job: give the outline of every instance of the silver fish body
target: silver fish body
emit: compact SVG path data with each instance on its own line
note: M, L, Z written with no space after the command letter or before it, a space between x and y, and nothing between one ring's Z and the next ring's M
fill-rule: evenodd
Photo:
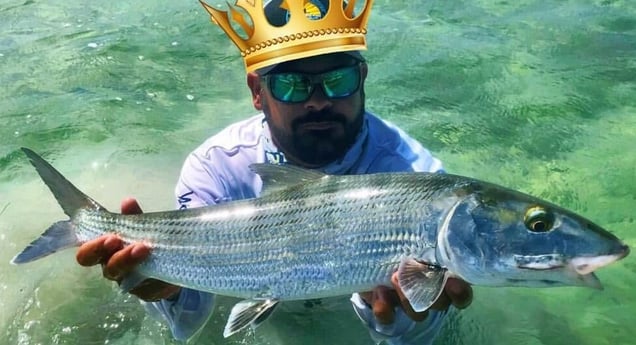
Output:
M143 241L152 245L152 253L125 285L129 289L141 280L150 277L184 287L247 299L232 310L225 335L233 334L251 323L260 322L278 301L318 298L369 290L378 285L390 285L390 276L397 271L400 286L416 311L427 309L438 296L448 276L456 276L473 284L489 286L601 286L592 271L627 256L629 249L613 235L578 215L542 200L492 184L456 175L424 173L389 173L362 175L333 176L289 166L257 165L252 167L264 181L262 197L195 209L130 215L112 214L78 190L51 166L30 150L24 149L39 173L71 219L57 223L13 259L16 264L34 260L63 248L77 245L115 230L127 243Z
M197 209L133 215L121 215L99 210L82 209L73 220L80 240L85 241L102 235L114 228L128 242L146 241L153 246L152 256L139 269L144 275L191 288L242 298L273 297L283 300L313 298L339 295L369 289L380 284L390 284L389 278L404 258L430 258L432 264L438 264L435 253L437 229L449 205L457 200L451 184L457 184L456 178L450 175L420 174L376 174L349 176L327 176L255 199L228 203Z

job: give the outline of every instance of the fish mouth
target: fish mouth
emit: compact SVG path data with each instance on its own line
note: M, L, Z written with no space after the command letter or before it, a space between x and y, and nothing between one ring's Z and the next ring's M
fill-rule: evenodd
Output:
M590 257L575 257L569 261L567 268L576 275L577 279L582 285L600 290L604 288L598 278L593 272L600 268L611 264L627 256L630 252L629 247L623 245L620 251L615 254L594 256Z
M541 271L559 271L565 274L564 280L560 281L569 285L577 285L602 290L603 287L598 277L593 273L598 269L611 264L625 257L629 254L630 250L627 245L621 245L619 249L613 254L590 256L581 256L568 259L563 256L556 254L551 254L527 256L516 255L515 260L518 268L526 270Z
M590 274L596 270L600 268L622 259L628 255L630 251L629 247L624 245L619 252L615 254L594 256L590 257L576 257L570 260L569 263L570 268L574 270L577 274L584 275Z

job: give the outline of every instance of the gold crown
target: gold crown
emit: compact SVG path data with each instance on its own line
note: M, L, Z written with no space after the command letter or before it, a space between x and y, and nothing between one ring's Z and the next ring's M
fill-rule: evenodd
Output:
M356 50L366 50L366 28L373 0L366 0L364 8L358 15L354 15L355 0L321 0L330 4L326 14L312 13L312 10L317 10L316 6L308 0L282 0L280 8L288 11L288 20L285 25L279 27L271 25L265 15L263 0L236 0L234 6L228 4L232 20L241 27L248 38L243 39L232 27L228 13L213 8L201 0L201 4L211 16L212 21L221 27L239 49L243 58L247 72L251 72L278 63L323 54ZM246 19L242 13L234 7L239 7L243 9L251 19L251 25Z

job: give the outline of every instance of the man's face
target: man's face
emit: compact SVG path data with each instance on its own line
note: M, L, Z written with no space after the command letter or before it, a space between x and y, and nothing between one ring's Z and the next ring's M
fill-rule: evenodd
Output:
M278 66L272 74L291 73L300 73L315 75L352 66L360 72L360 85L353 94L343 98L328 98L319 82L315 84L312 92L308 99L294 103L283 102L273 95L268 78L254 74L248 75L248 84L252 91L254 106L265 113L274 142L285 154L287 159L296 164L308 167L318 167L341 158L353 144L362 125L364 110L364 93L363 86L367 71L366 64L361 64L346 54L331 54L291 61Z

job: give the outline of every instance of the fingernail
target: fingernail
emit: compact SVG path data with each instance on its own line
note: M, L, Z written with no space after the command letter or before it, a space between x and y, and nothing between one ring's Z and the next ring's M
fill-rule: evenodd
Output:
M140 259L145 257L148 253L148 248L145 244L141 243L138 243L134 244L132 249L131 251L131 255L133 258Z

